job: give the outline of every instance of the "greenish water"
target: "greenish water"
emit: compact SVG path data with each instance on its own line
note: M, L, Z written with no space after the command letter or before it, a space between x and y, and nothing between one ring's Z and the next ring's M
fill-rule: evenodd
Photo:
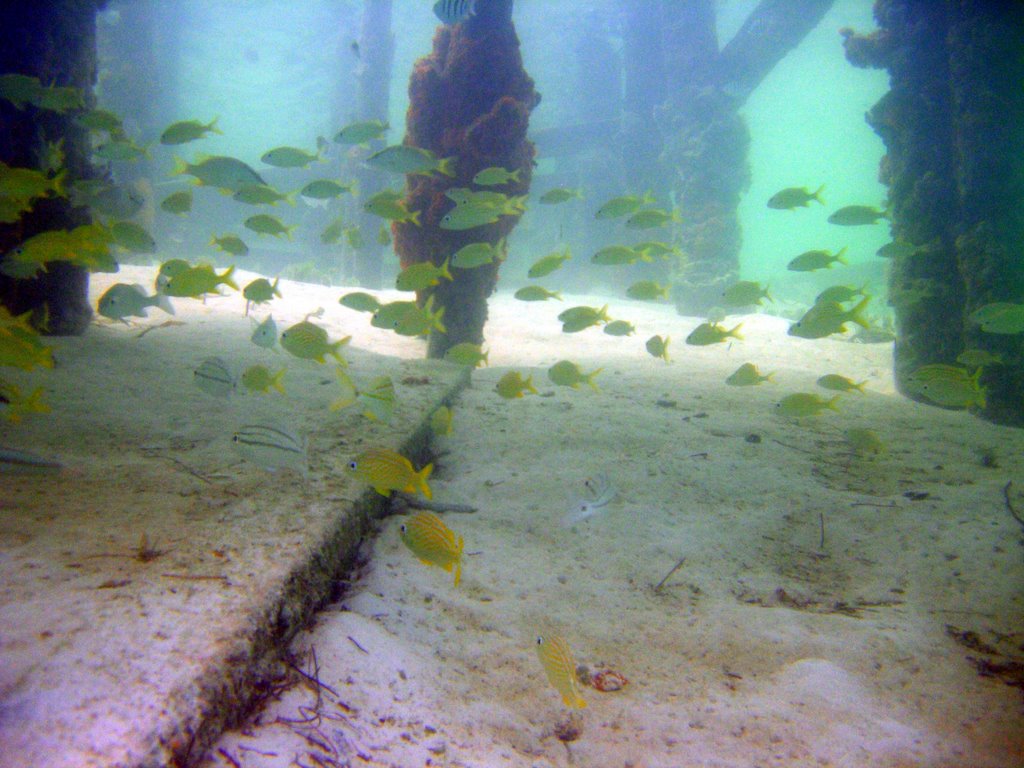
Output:
M817 28L771 72L741 110L751 135L749 158L751 183L738 208L742 224L741 278L768 281L775 295L806 303L824 286L838 282L872 285L876 295L884 285L884 261L873 254L889 237L888 226L838 227L825 222L829 212L848 204L884 205L885 189L876 179L884 146L864 120L864 114L888 88L884 72L855 69L844 59L839 29L848 26L863 32L874 27L868 0L839 0ZM362 4L353 0L237 0L233 2L183 0L164 13L162 39L170 40L163 68L174 89L151 108L164 123L192 117L206 121L217 115L222 132L193 145L154 151L158 198L181 183L168 177L175 154L192 160L198 153L234 155L260 169L259 157L272 146L291 145L314 150L317 135L328 137L356 117L356 83L363 56L352 45L359 39ZM622 5L614 0L546 3L524 0L516 3L515 18L525 65L543 99L530 118L532 132L578 122L577 89L585 75L576 65L582 16L601 18L611 50L620 57L623 49ZM511 257L502 270L502 286L515 287L534 258L567 244L584 253L572 266L578 270L596 241L620 236L595 224L591 213L604 201L595 194L573 208L533 206L513 233ZM390 142L401 141L408 104L407 83L416 59L429 53L437 25L429 0L395 0L392 21L395 44L389 104ZM591 189L605 150L594 146L571 162L539 155L533 188L535 197L555 184L574 180ZM812 249L837 250L845 245L851 266L808 275L788 272L784 266L797 254ZM764 204L775 191L787 186L822 186L827 205L789 212L769 210ZM719 45L724 46L756 4L755 0L718 2ZM173 226L207 226L219 232L238 228L237 217L217 201L208 205L206 222L200 216ZM285 211L300 228L298 241L314 243L327 215L304 210L301 202L298 211ZM591 277L567 269L553 287L603 289L606 275ZM341 150L334 144L327 175L343 168ZM106 18L117 23L119 3L112 3ZM293 246L272 243L286 251Z

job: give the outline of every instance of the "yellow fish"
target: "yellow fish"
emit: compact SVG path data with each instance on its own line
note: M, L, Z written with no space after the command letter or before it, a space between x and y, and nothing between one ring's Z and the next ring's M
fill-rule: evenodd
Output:
M716 323L703 323L693 330L686 339L686 344L701 346L705 346L726 341L730 337L741 340L743 338L738 332L743 323L738 324L730 330L728 330Z
M776 411L781 415L792 418L815 416L827 409L835 411L840 410L835 406L840 398L839 394L827 400L811 393L795 393L786 396L775 405Z
M444 405L442 405L433 412L430 417L430 424L432 432L436 436L450 436L453 432L453 415L451 409Z
M576 674L576 665L567 641L559 635L547 635L536 637L536 648L538 657L550 683L561 694L564 705L573 708L583 708L587 706L579 692L579 684Z
M725 380L726 384L732 386L755 386L765 381L772 381L773 373L762 375L755 364L747 362L742 365Z
M524 392L529 392L533 394L539 394L534 386L532 380L532 375L524 379L518 371L509 371L501 377L495 387L498 394L502 397L508 399L522 398Z
M391 491L395 490L411 493L422 492L427 499L432 499L432 492L427 482L434 465L428 464L418 473L407 458L391 450L380 448L376 448L364 452L348 464L360 479L374 487L375 492L388 497Z
M422 563L443 568L447 572L454 571L454 586L458 586L461 578L461 557L464 545L463 536L454 533L435 513L420 511L400 526L400 536L403 542Z

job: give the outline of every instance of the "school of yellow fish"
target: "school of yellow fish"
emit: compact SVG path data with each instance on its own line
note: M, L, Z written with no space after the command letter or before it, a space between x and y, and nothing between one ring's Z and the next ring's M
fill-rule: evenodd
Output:
M69 230L44 231L31 236L1 257L0 272L13 278L31 278L61 260L92 271L116 272L118 252L153 254L160 249L151 234L133 219L142 202L110 182L69 178L61 141L41 143L36 167L0 166L0 222L15 223L46 198L65 198L92 212L92 221ZM11 73L0 76L0 97L18 108L72 114L74 123L90 132L95 161L115 165L149 157L151 144L177 148L221 132L216 119L175 121L150 144L129 136L119 115L87 106L80 90L43 84L36 78ZM173 315L171 298L198 300L226 289L243 292L246 315L281 296L278 279L257 278L241 289L234 280L234 264L218 272L211 263L171 259L161 263L152 293L145 286L116 283L98 299L98 314L117 323L145 317L151 307ZM229 196L247 211L297 200L329 201L360 194L356 183L320 177L286 193L267 184L258 171L235 157L198 155L191 160L174 155L173 177L190 177L191 183L163 197L158 209L171 216L189 216L197 188L211 188ZM366 418L389 423L396 407L395 383L387 375L359 382L342 354L351 337L335 339L309 317L279 332L271 314L254 326L252 343L269 350L278 345L295 358L323 364L333 358L340 392L330 409L358 408ZM438 224L444 230L471 230L526 211L527 196L509 196L498 190L518 181L518 171L495 166L477 170L469 187L453 187L446 192L451 205ZM439 158L426 149L400 144L382 146L388 123L371 119L346 125L333 138L333 143L364 151L363 163L386 174L454 176L454 158ZM985 407L982 371L1002 360L981 350L965 350L955 363L922 366L907 379L913 392L937 405L958 408ZM256 423L240 425L230 438L240 456L268 470L286 468L307 476L307 442L284 424ZM826 290L789 329L790 336L813 340L844 333L850 324L870 327L864 313L870 299L863 289L838 284ZM417 470L406 456L384 448L369 448L348 462L351 473L378 493L421 494L430 500L431 463ZM417 512L400 525L400 539L419 561L452 573L456 588L462 579L463 539L432 512ZM409 337L445 331L444 308L411 300L382 304L370 293L355 290L340 297L341 306L371 315L370 324ZM194 384L212 397L230 398L240 383L249 393L285 395L285 367L251 366L239 373L218 356L196 362ZM458 278L459 273L507 258L505 241L470 243L436 264L411 264L396 277L397 290L418 292ZM53 368L52 350L36 330L46 318L12 315L0 306L0 365L28 371ZM664 231L680 221L679 211L659 206L650 192L613 197L595 208L594 219L619 221L629 236ZM536 637L536 652L548 679L568 708L584 707L573 655L565 637L547 634ZM783 396L774 407L780 415L800 419L836 409L842 394L863 392L864 384L830 372L816 381L831 397L801 391ZM684 263L686 257L675 242L653 240L604 246L589 257L593 266L615 268L663 260ZM605 307L571 306L557 316L565 334L599 328L610 337L628 337L637 331L629 320L613 318ZM407 209L404 189L385 189L364 200L362 209L384 220L377 241L390 244L388 221L423 226L422 211ZM1024 334L1024 304L998 303L978 308L970 318L985 334ZM27 391L0 377L0 409L10 421L50 411L41 386ZM266 150L262 163L280 169L309 169L324 160L331 143L320 137L314 152L285 145ZM773 301L768 286L740 279L723 290L720 304L727 310L749 309ZM598 390L599 369L585 372L573 360L560 360L547 370L547 378L557 387ZM727 329L718 318L699 324L684 340L691 347L742 341L741 323ZM793 187L781 190L766 202L769 209L789 211L823 203L822 188ZM789 271L809 272L846 264L845 249L807 251L789 260ZM257 236L291 238L295 228L268 212L247 215L241 225ZM827 220L838 226L870 225L887 218L887 211L854 204L837 210ZM508 400L539 393L533 377L512 369L498 379L494 392ZM641 301L670 301L671 284L641 279L623 289L626 298ZM536 259L527 272L529 280L539 280L561 269L573 256L568 246ZM846 437L854 454L871 457L884 451L884 443L870 429L850 429ZM473 368L489 363L482 345L463 343L448 349L445 360ZM727 386L746 387L773 381L773 375L746 361L724 381ZM250 251L238 232L211 233L210 246L237 259ZM554 186L537 197L542 206L577 204L586 199L581 189ZM342 236L356 249L363 235L337 218L319 235L322 243L337 243ZM561 293L533 282L516 290L514 297L522 302L562 301ZM452 412L444 405L429 416L435 435L452 434ZM653 335L643 343L648 354L669 363L669 336ZM914 249L909 243L892 242L878 251L883 258Z

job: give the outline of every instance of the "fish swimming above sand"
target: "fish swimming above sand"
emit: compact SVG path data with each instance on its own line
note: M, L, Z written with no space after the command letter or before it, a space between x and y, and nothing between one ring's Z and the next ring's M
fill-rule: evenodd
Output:
M308 447L305 441L290 429L273 423L255 423L239 427L233 434L231 440L233 449L244 458L271 472L281 469L291 469L308 478Z
M586 480L584 484L586 491L584 495L570 499L568 512L562 519L560 524L564 527L571 527L603 511L605 507L613 501L618 493L618 489L610 482L606 471Z
M442 568L447 572L454 572L454 586L458 586L461 579L461 561L464 545L463 537L453 532L440 517L430 511L419 511L400 525L400 538L407 547L422 563Z
M563 637L555 635L540 635L535 640L537 654L549 682L560 694L564 705L571 708L583 708L587 706L586 702L579 693L579 683L576 673L576 664L567 641Z
M271 349L276 345L278 338L278 332L277 327L272 315L268 315L267 318L256 326L251 336L251 341L258 346L267 349Z
M101 297L98 303L98 310L99 314L110 319L127 323L126 317L147 317L147 308L156 307L169 314L174 315L174 309L166 295L159 293L150 296L146 294L146 289L139 284L130 285L123 283L117 283L107 290Z
M516 399L524 397L524 393L528 392L534 394L539 394L532 382L532 375L525 378L517 371L509 371L500 378L495 387L495 391L502 397L506 399Z
M221 357L213 356L203 360L194 370L194 381L197 387L208 394L217 397L227 399L236 391L237 380L226 362Z
M321 363L325 363L325 356L329 354L335 358L339 363L347 364L339 351L351 340L351 336L346 336L334 342L329 341L327 330L305 319L283 331L280 337L281 346L289 353L301 359L309 359Z
M428 499L432 498L432 493L427 481L433 469L433 464L429 463L417 472L407 457L393 451L383 448L374 448L363 452L355 459L349 462L348 468L381 495L389 496L393 490L409 493L421 493Z

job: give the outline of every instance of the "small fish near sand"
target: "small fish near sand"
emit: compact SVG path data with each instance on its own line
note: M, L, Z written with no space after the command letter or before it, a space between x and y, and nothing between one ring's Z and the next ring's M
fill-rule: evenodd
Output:
M254 329L250 339L256 345L266 349L271 349L277 344L278 338L278 332L276 323L271 314L266 319L257 325Z
M393 490L408 493L421 493L428 499L432 499L432 493L427 481L433 469L433 464L429 463L418 472L414 468L408 458L394 451L383 448L376 448L365 451L349 463L348 467L363 481L373 487L376 492L384 496L389 496Z
M439 567L448 572L454 572L454 586L458 586L461 579L461 559L464 546L463 537L453 532L438 515L427 511L419 511L400 525L400 538L409 550L424 564Z
M571 708L583 708L587 706L586 702L580 695L575 661L568 643L563 637L556 635L539 635L535 641L538 658L549 682L560 694L564 705Z
M513 399L522 398L526 392L534 394L539 394L532 382L532 375L524 379L518 371L509 371L500 378L495 387L495 391L502 397L506 399Z
M551 366L548 370L548 378L558 386L570 387L574 389L579 389L581 384L585 384L595 391L600 391L594 380L604 368L599 368L589 373L584 373L577 363L567 360L562 360Z
M670 341L670 337L663 337L659 335L654 335L646 341L645 346L648 353L655 358L660 358L669 363L668 348Z
M770 373L762 375L755 364L747 362L743 364L735 371L731 375L726 378L725 383L730 386L741 387L758 385L766 381L772 381L773 373Z
M687 344L697 346L705 346L713 344L725 342L728 338L733 338L739 340L743 338L739 333L742 323L738 324L731 329L727 329L716 323L703 323L696 328L689 334L685 340Z
M795 393L786 396L776 404L775 409L779 415L789 418L800 418L817 416L826 410L838 411L836 404L840 398L839 394L827 400L818 395L810 393Z
M242 426L235 431L231 438L232 448L245 459L270 472L275 472L280 469L290 469L308 478L308 445L296 433L285 427L269 423L257 423Z
M291 326L281 334L280 341L282 348L297 358L314 360L319 363L325 363L325 356L329 354L342 364L347 364L339 351L351 340L351 335L333 342L329 341L328 334L325 329L307 320L304 320Z
M47 474L58 473L63 469L63 465L58 461L29 452L0 446L0 474Z
M602 472L585 481L586 495L570 499L568 513L561 519L561 525L566 528L571 527L601 512L618 495L618 489L610 482L606 472Z
M151 296L147 295L144 287L138 284L130 285L122 283L117 283L107 290L101 297L98 304L98 310L99 314L110 319L127 323L126 317L147 317L147 308L156 307L169 314L174 315L174 309L169 300L164 294L158 293Z
M236 391L237 380L226 362L221 357L210 357L203 360L194 371L194 380L197 387L208 394L217 397L227 399Z

